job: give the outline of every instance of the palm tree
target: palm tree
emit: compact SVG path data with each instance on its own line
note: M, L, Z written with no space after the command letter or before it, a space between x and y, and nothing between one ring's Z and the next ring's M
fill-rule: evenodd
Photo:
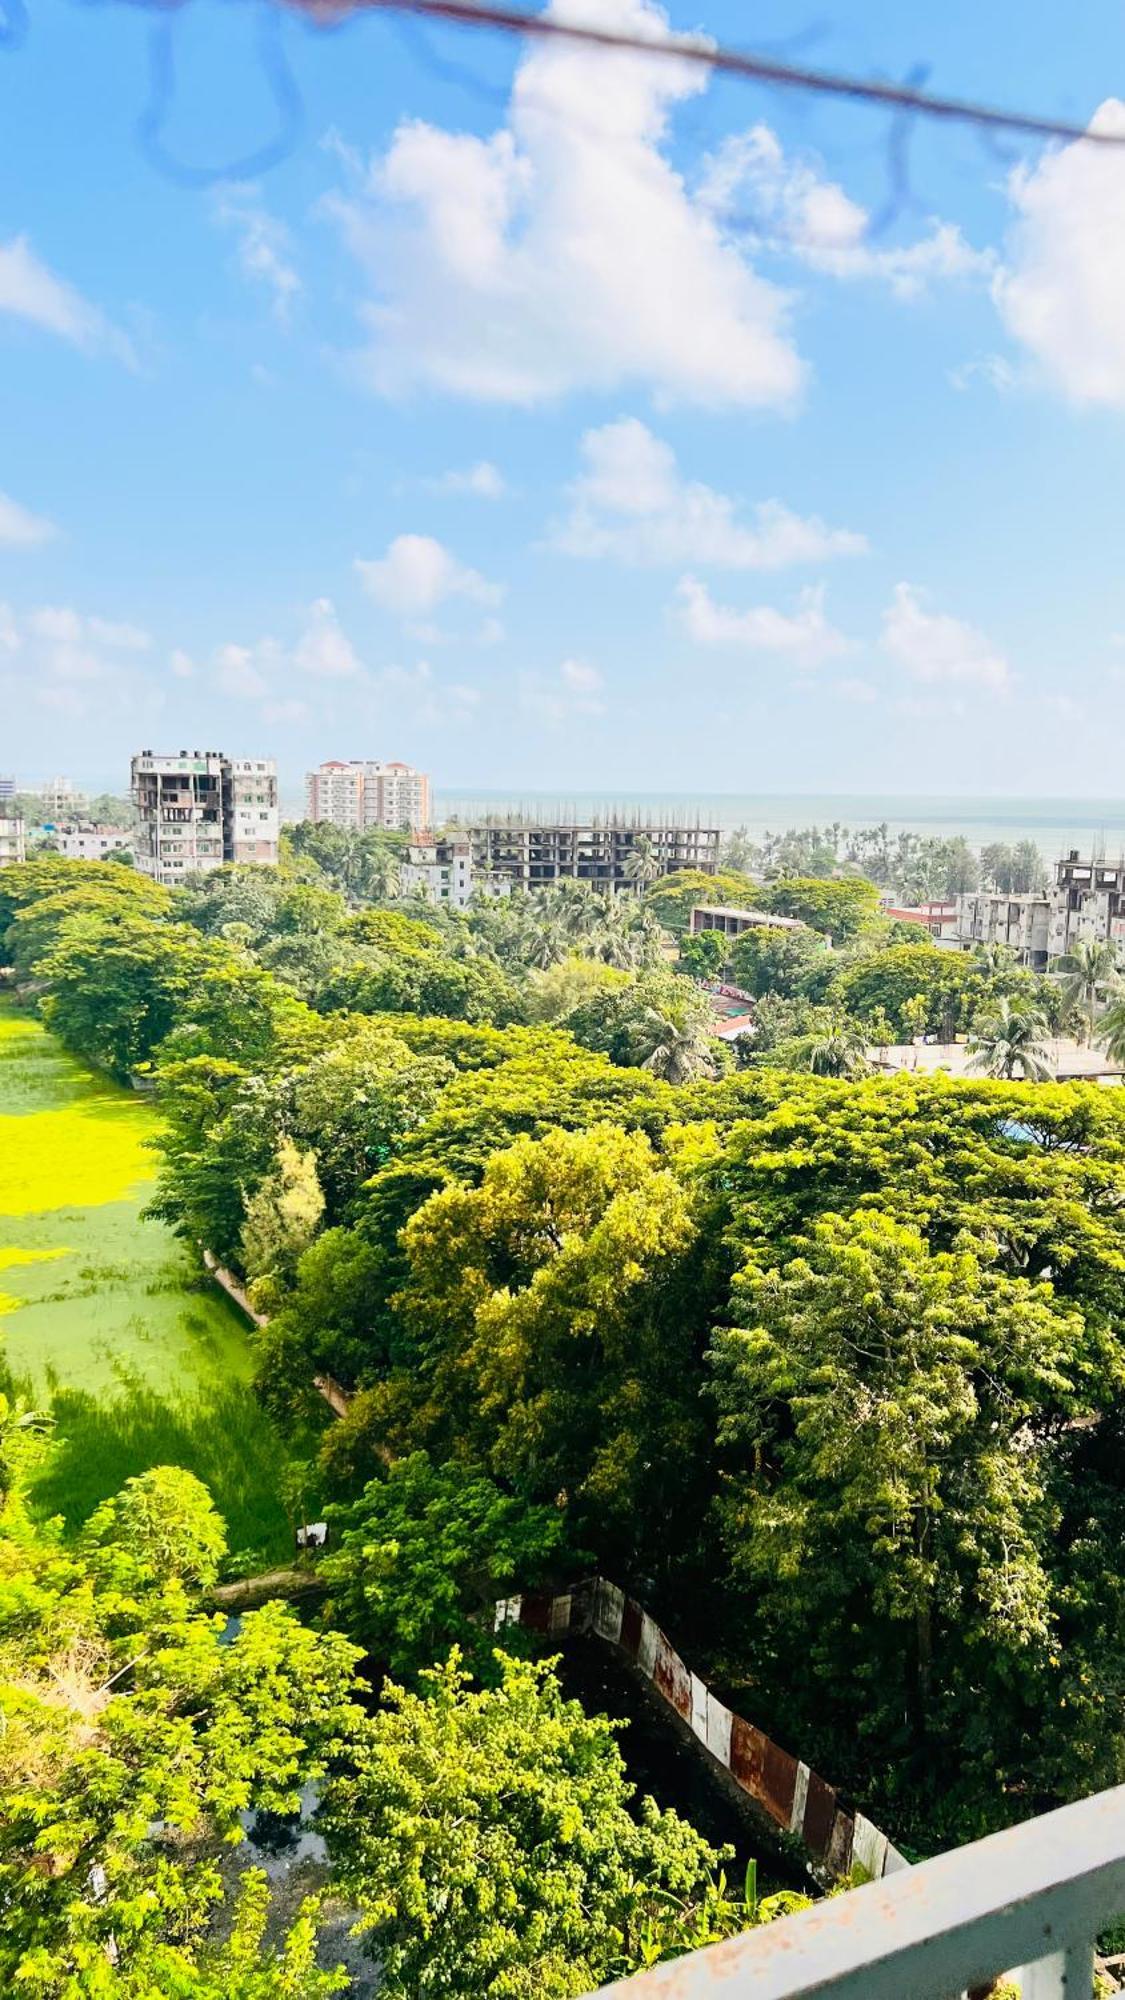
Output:
M866 1053L866 1040L857 1024L850 1021L842 1021L833 1025L825 1032L813 1038L809 1045L808 1066L811 1073L828 1077L847 1078L863 1074L869 1069Z
M971 957L973 965L986 975L993 976L1012 969L1016 963L1016 956L1013 950L1008 944L998 941L980 941L973 946Z
M651 839L644 833L638 835L635 842L625 858L623 871L626 878L641 891L661 875L662 867L654 852Z
M1063 979L1065 998L1072 1004L1082 1006L1087 1018L1087 1042L1093 1041L1098 987L1114 980L1116 972L1116 949L1108 939L1081 938L1059 961L1057 969Z
M1119 997L1112 999L1102 1019L1098 1041L1114 1061L1125 1064L1125 993Z
M653 1046L641 1066L674 1085L684 1084L698 1077L715 1075L710 1039L700 1022L689 1019L681 1021L650 1008L645 1010L644 1027L647 1040L649 1033L654 1037Z
M1053 1074L1044 1038L1047 1032L1046 1019L1037 1010L1016 1005L1006 996L1000 999L993 1013L981 1021L967 1043L971 1058L969 1067L996 1079L1034 1081L1049 1080Z

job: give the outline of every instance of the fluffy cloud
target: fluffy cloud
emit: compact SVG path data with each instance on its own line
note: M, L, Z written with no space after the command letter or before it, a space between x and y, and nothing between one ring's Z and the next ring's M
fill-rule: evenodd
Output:
M636 418L626 418L586 432L579 447L585 470L569 489L572 506L568 517L554 532L551 545L567 554L589 557L612 556L631 564L695 564L765 570L863 552L868 545L862 534L827 527L818 517L801 518L775 499L756 504L752 525L738 520L736 501L702 483L682 479L672 449Z
M400 125L385 156L373 159L357 187L327 204L379 295L364 311L371 338L359 366L378 393L399 394L421 384L485 400L529 405L577 389L611 390L625 384L644 385L664 399L715 407L789 404L800 391L804 372L788 330L788 296L754 271L712 208L694 197L664 151L673 106L706 88L707 73L696 65L547 41L528 50L516 74L506 124L486 139L413 120ZM667 16L652 0L555 0L548 12L559 18L625 29L658 41L667 35Z
M491 461L481 460L463 470L451 469L435 478L420 482L426 490L438 494L497 500L503 498L508 492L507 484L500 470Z
M605 710L603 679L598 669L586 661L571 658L563 661L556 674L522 673L518 682L519 704L524 713L556 727L577 718L600 716Z
M0 245L0 314L7 313L48 331L87 351L104 350L116 354L120 360L133 361L132 345L106 318L73 287L56 275L35 256L25 236L18 236Z
M57 531L52 522L31 512L4 493L0 492L0 547L28 548L38 546L54 537Z
M464 597L478 604L493 605L499 602L503 592L474 570L460 563L442 543L431 537L404 533L391 542L384 557L377 560L357 559L355 566L368 593L382 606L402 617L415 617L432 611L451 598Z
M868 279L884 281L899 298L914 298L935 281L986 275L995 267L992 253L974 251L955 226L932 217L927 234L909 245L883 245L870 239L871 215L837 184L823 178L813 161L788 159L771 128L761 124L727 138L705 164L699 191L702 202L719 216L738 223L751 240L793 257L811 269L843 280Z
M135 705L138 660L152 645L148 634L133 624L109 620L65 606L41 606L22 613L0 602L0 704L30 701L48 709L78 717L115 702Z
M916 682L958 685L972 684L997 693L1009 688L1013 677L1008 662L981 630L952 616L928 610L922 593L907 583L898 584L883 617L882 646Z
M291 241L287 227L264 208L259 187L251 183L230 183L219 189L214 198L214 216L219 225L232 229L237 239L237 261L242 274L252 282L263 285L272 295L272 309L282 323L288 322L293 303L301 288L301 280L291 260Z
M788 614L768 605L739 610L716 603L705 584L692 576L683 577L677 589L679 620L687 636L700 645L729 647L778 655L800 668L811 668L849 651L849 641L827 621L824 613L822 587L809 588L800 594L796 610Z
M1125 271L1120 248L1125 225L1125 177L1121 148L1079 142L1044 153L1035 167L1018 167L1009 178L1009 194L1017 214L1004 266L994 281L994 296L1005 326L1038 360L1067 394L1079 402L1125 406ZM1110 98L1097 110L1089 129L1125 137L1125 103Z
M319 678L349 678L361 673L361 665L353 645L341 627L332 601L326 597L315 601L310 609L308 622L297 644L294 655L296 665L304 672Z

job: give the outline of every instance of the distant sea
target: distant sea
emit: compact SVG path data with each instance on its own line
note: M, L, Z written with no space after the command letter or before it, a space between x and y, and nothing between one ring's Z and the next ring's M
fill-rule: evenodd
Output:
M745 826L752 838L800 827L838 823L852 829L886 822L893 835L903 830L941 838L962 834L975 849L992 842L1035 841L1049 862L1076 848L1085 853L1093 849L1114 858L1125 853L1125 799L1016 798L855 794L739 794L607 792L569 793L537 791L508 792L435 790L434 813L437 824L454 815L465 821L491 814L522 813L543 819L582 820L615 814L646 819L717 825L725 831Z

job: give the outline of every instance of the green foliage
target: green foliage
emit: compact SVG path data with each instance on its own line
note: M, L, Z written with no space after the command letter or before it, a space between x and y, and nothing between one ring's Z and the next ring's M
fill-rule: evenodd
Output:
M560 1558L563 1521L557 1508L528 1505L503 1493L491 1479L453 1463L435 1467L424 1452L395 1461L353 1503L328 1509L340 1546L319 1564L331 1592L326 1616L356 1638L393 1676L410 1678L442 1657L455 1641L478 1672L489 1667L493 1611L497 1600L517 1590L536 1588Z
M878 912L879 901L877 885L861 877L830 879L789 877L770 884L762 893L759 906L775 913L799 919L815 931L828 936L837 944L847 944L870 927Z
M637 1815L611 1725L564 1699L549 1667L500 1657L501 1686L472 1692L454 1651L446 1665L425 1674L422 1696L390 1685L358 1748L355 1772L330 1784L323 1814L342 1882L367 1915L386 2000L415 2000L419 1992L461 2000L504 1995L513 2000L561 2000L589 1992L623 1965L637 1964L648 1927L672 1899L686 1911L705 1896L718 1856L685 1822L645 1801Z
M314 1969L315 1909L305 1908L276 1949L262 1947L267 1895L261 1876L244 1879L232 1918L213 1931L225 1894L217 1857L242 1839L240 1815L249 1811L293 1812L301 1790L343 1754L361 1719L354 1701L356 1651L336 1633L312 1634L277 1603L248 1614L229 1643L222 1643L223 1618L203 1616L190 1596L192 1575L205 1581L216 1558L215 1525L205 1493L171 1467L133 1483L92 1520L74 1555L65 1553L52 1536L13 1535L11 1510L0 1523L0 1813L5 1831L0 1857L0 1986L53 2000L86 1993L143 1997L180 1993L217 2000L248 1993L266 2000L316 2000L336 1988Z
M622 1562L660 1559L669 1509L676 1505L685 1524L708 1456L696 1387L701 1320L696 1226L683 1188L642 1135L600 1126L581 1133L550 1132L540 1140L523 1139L489 1159L479 1188L448 1187L417 1210L402 1235L409 1274L395 1308L405 1336L400 1367L386 1378L383 1407L392 1442L421 1443L444 1454L459 1449L532 1500L565 1500L575 1536Z
M79 1545L92 1574L117 1588L145 1589L175 1579L194 1589L213 1584L227 1550L225 1527L205 1486L190 1473L175 1466L157 1466L127 1481L122 1490L97 1508L86 1524Z
M282 1137L278 1146L276 1171L264 1180L247 1202L241 1245L243 1267L252 1280L271 1279L280 1284L291 1283L299 1261L317 1233L324 1211L324 1199L317 1176L315 1155L310 1151L302 1153L288 1137Z
M742 908L762 908L763 885L740 872L720 870L713 874L694 870L680 870L654 882L645 894L645 905L665 927L679 936L689 928L692 909L698 905L727 906Z
M719 975L727 961L730 951L730 942L723 932L711 929L692 934L686 934L681 938L679 948L679 965L681 970L693 978L702 981L712 980Z
M830 962L822 939L811 929L790 932L763 927L743 932L731 942L730 961L734 982L756 997L771 993L788 1000L804 993L810 973Z

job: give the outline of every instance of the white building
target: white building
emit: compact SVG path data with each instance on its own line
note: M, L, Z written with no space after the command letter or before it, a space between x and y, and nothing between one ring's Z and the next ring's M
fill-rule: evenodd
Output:
M217 751L156 755L146 750L132 759L132 794L140 822L132 838L138 869L165 884L174 885L193 873L209 873L229 861L277 865L279 816L276 764L271 760L232 760Z
M1084 859L1074 850L1056 865L1056 882L1047 890L1020 894L991 891L969 892L958 899L957 943L969 950L976 944L998 943L1011 947L1025 964L1041 971L1083 939L1108 940L1117 948L1119 962L1125 966L1125 860L1114 863L1101 859Z
M355 761L329 760L306 776L306 816L309 820L357 829L377 827L392 830L422 831L430 825L430 783L428 775L402 762Z
M229 851L227 858L235 862L276 865L278 858L279 828L279 805L276 766L273 760L234 759L228 761L224 789L224 839Z
M22 818L0 816L0 867L10 864L24 861L26 857L25 824Z
M401 885L404 895L422 895L432 902L456 908L465 908L474 896L495 896L508 894L512 885L507 878L488 875L474 869L471 845L466 836L411 845L401 869Z
M55 836L58 852L67 859L102 861L113 852L132 851L136 835L128 828L104 825L81 824L61 828Z
M38 788L36 795L41 803L41 810L44 820L52 822L73 821L80 816L86 804L85 795L76 788L68 776L55 775Z

